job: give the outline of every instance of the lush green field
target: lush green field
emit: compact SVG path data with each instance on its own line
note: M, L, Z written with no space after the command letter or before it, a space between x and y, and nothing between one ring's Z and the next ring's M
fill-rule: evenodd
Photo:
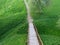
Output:
M26 12L26 7L25 9L24 1L22 0L0 0L0 45L26 45L27 33L27 25L28 27L26 18L27 17Z
M32 6L32 4L30 4L31 8L31 14L34 20L34 24L35 24L41 37L43 41L44 45L60 45L60 0L50 0L50 4L46 7L44 8L42 13L39 13L39 11L36 6L34 6L36 7ZM34 5L35 4L33 4L33 5Z

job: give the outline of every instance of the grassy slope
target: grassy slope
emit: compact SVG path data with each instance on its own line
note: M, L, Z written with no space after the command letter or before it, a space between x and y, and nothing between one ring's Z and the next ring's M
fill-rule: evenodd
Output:
M26 15L26 11L25 6L23 0L0 0L0 45L26 45L27 31L27 26Z
M44 43L44 45L60 45L60 38L59 40L60 36L60 5L59 7L60 3L60 0L51 0L51 2L49 6L44 9L43 13L39 14L41 13L36 13L36 11L34 9L33 8L35 7L32 8L32 5L31 8L32 9L33 9L33 10L31 11L32 16L34 20L34 24L35 24L42 39Z

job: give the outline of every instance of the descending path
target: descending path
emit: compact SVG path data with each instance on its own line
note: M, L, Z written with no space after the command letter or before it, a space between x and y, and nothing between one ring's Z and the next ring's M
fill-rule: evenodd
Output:
M28 18L29 27L28 34L28 45L40 45L40 43L39 43L37 35L33 24L33 20L30 15L30 12L29 7L26 1L27 0L24 0L27 10Z

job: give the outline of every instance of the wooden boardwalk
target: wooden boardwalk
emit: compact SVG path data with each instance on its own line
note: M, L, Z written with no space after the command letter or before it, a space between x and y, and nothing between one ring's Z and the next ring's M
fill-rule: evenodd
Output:
M29 26L28 33L28 45L41 45L39 41L36 33L37 33L35 29L33 24L33 20L30 15L30 12L29 7L26 1L27 0L24 0L26 6L28 17L28 22Z
M28 41L28 45L39 45L39 43L36 33L36 31L35 31L33 23L29 23L29 29L28 38L29 36Z

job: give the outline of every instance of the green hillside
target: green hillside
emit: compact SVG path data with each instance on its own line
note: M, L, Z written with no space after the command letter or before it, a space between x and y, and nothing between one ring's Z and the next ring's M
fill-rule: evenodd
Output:
M26 45L27 41L28 38L26 37L28 36L27 33L28 29L27 16L27 12L26 7L24 3L24 0L0 0L0 45ZM34 24L37 28L38 32L41 37L42 41L43 41L44 45L60 45L60 0L48 0L50 1L46 0L27 0L28 4L29 4L30 10L32 12L30 12L33 19L33 22ZM43 1L46 1L44 2L48 1L49 2L45 4Z
M27 16L26 9L24 3L24 1L22 0L0 0L0 45L26 45L27 33L27 25L28 27L26 18Z
M34 20L34 24L35 24L41 37L43 41L44 45L60 45L60 0L50 0L50 1L49 5L44 7L45 6L42 6L41 10L40 9L37 7L36 6L39 5L36 3L37 5L32 1L32 3L30 5L31 10L31 14ZM40 14L40 12L42 9L42 12ZM35 5L34 7L33 5L34 5Z

